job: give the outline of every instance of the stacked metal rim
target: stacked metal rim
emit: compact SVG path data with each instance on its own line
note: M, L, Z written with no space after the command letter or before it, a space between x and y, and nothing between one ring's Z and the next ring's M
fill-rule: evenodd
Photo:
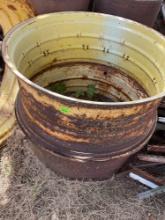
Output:
M5 38L3 45L3 55L8 67L18 78L20 89L16 107L17 118L21 127L34 144L33 149L40 159L48 166L60 174L71 178L86 179L96 179L100 180L108 178L122 166L129 156L140 150L149 140L155 129L157 118L157 109L161 99L165 93L165 71L164 52L165 39L158 33L153 30L135 22L113 16L94 13L70 12L66 13L58 13L41 16L31 19L15 27ZM91 83L95 85L98 93L114 100L114 102L102 102L81 100L56 93L45 89L49 84L64 81L69 92L73 92L77 87L85 88Z
M161 0L124 0L124 3L123 0L95 0L94 3L94 11L99 12L115 15L131 19L146 25L149 26L153 27L161 7L161 5L163 1Z

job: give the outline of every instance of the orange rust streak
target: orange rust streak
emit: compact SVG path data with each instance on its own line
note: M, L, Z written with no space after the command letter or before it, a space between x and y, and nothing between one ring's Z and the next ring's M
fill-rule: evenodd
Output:
M127 130L127 127L128 125L133 127L135 124L135 128L138 122L139 118L139 116L138 116L136 117L131 121L133 122L127 123L125 124L123 128L124 128L124 131L120 132L118 132L118 136L124 136L122 135L126 136L125 135L130 138L135 137L142 136L144 132L145 134L146 129L153 125L154 121L155 120L150 120L149 124L146 127L142 126L141 124L141 129L137 132L137 130L135 131L132 129ZM73 128L77 130L78 130L78 127L72 126L71 128L70 124L70 120L65 116L63 116L63 120L61 117L60 119L62 124L62 120L63 121L67 129L68 128L70 129ZM24 99L24 103L25 105L29 105L30 106L31 104L28 99ZM110 134L107 136L111 137L115 134ZM37 112L37 108L36 110L35 105L33 105L33 109L34 107ZM44 117L42 114L41 117ZM96 130L95 134L97 132ZM114 129L115 131L115 126ZM39 115L39 112L38 113ZM143 130L142 128L143 127Z
M69 118L63 115L62 116L61 114L60 119L58 119L61 124L65 124L66 127L70 129L72 128L73 129L78 130L78 127L73 124ZM45 116L47 115L41 114L40 113L35 105L33 105L33 110L36 111L39 116L44 119L47 120L47 118ZM26 106L30 106L31 104L31 103L28 99L24 99L24 103Z
M71 128L78 130L79 128L73 124L72 124L71 120L67 117L63 115L63 116L60 117L60 123L64 123L66 127L70 129ZM136 117L133 121L129 123L125 123L124 128L126 130L128 129L126 128L132 126L132 127L138 123L139 117ZM40 117L45 119L46 121L46 119L45 115L41 114L40 113L37 109L35 105L33 105L33 110L35 110ZM31 104L31 103L28 99L24 99L24 103L26 106L30 106ZM99 128L92 128L97 130ZM133 134L132 130L131 133ZM142 132L144 132L143 130ZM118 134L120 134L119 132Z
M85 139L81 139L77 137L74 137L70 135L59 133L55 131L53 131L45 127L38 121L36 121L36 119L31 116L31 115L25 106L23 105L24 110L28 116L30 120L34 122L34 120L36 125L37 123L37 127L38 126L45 132L49 135L53 136L64 141L68 141L79 142L89 143L89 140L87 139L83 140Z

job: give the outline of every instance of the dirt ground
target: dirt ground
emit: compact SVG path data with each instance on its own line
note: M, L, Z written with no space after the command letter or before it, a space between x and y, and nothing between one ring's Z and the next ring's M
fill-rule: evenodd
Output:
M143 201L137 199L137 193L148 189L145 187L129 179L126 174L121 174L109 180L101 182L93 182L71 181L58 176L45 167L35 156L30 149L31 143L27 140L22 132L18 128L14 135L9 139L6 147L1 150L0 155L0 220L146 220L165 220L165 197L164 195Z

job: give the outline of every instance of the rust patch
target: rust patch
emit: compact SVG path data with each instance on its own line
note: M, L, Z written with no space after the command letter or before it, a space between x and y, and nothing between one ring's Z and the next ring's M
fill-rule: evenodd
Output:
M20 125L31 140L39 146L50 152L49 156L56 154L64 156L63 160L61 160L61 165L57 171L61 169L61 174L74 177L80 177L82 176L75 172L82 172L84 177L94 178L96 177L104 179L107 174L104 169L109 170L109 165L112 168L111 173L118 169L118 162L121 166L121 154L124 154L126 159L131 154L140 148L142 148L151 136L155 128L157 111L158 100L143 104L125 105L121 106L114 103L111 105L101 104L103 105L84 103L73 100L60 98L60 97L48 94L46 90L43 92L26 84L25 82L20 81L21 87L16 107L17 117ZM130 78L125 76L125 74L120 74L114 69L113 74L114 78L110 78L112 72L107 70L102 64L94 68L90 63L90 68L93 67L96 75L94 79L103 78L104 82L104 88L107 92L108 90L106 83L107 80L111 79L111 84L116 83L115 87L119 90L125 89L126 85L133 86L135 92L143 96L143 89L140 89L136 83L132 82ZM53 155L52 164L43 157L44 162L51 166L56 170L55 158ZM69 162L71 158L76 160L76 168L71 167L72 171L69 170ZM91 74L82 72L81 80L89 80ZM121 88L117 80L122 78L126 80L127 83L122 85ZM90 159L87 169L83 166L81 171L80 164L86 164L86 159ZM95 167L99 166L101 162L100 172L98 174ZM64 166L64 158L68 158L66 163ZM88 79L82 79L84 76L88 75ZM39 155L42 151L37 149ZM75 81L72 78L73 85ZM93 162L95 166L91 167Z
M8 8L14 11L18 10L12 5L7 5Z
M50 168L54 171L61 175L66 177L87 180L91 179L96 180L101 180L109 178L113 173L118 171L118 170L130 156L140 150L148 140L153 131L149 132L149 136L144 140L136 147L131 150L129 149L123 153L121 152L116 155L111 156L106 154L97 156L92 154L88 155L84 153L78 155L74 154L76 152L72 152L68 153L61 151L61 146L58 142L50 143L51 136L47 144L44 139L39 136L36 132L31 133L27 124L28 120L24 124L19 114L18 120L21 126L30 139L35 143L32 148L41 161L42 161ZM18 104L17 106L17 117L18 115ZM67 143L65 146L68 147ZM57 149L58 151L54 150Z
M61 150L65 148L65 151L70 150L79 152L98 153L114 153L123 150L127 148L134 148L136 144L140 142L145 136L147 136L154 124L156 119L156 109L151 109L146 113L137 114L131 115L127 117L122 115L117 118L93 118L88 118L86 113L81 117L78 115L68 114L67 116L54 107L41 102L34 97L26 90L22 89L22 96L20 101L23 103L24 107L21 107L20 114L24 114L24 123L29 120L28 127L31 127L34 133L36 129L38 131L36 132L42 136L44 132L44 138L48 143L51 140L54 144L60 146ZM147 122L147 127L146 125L145 121Z

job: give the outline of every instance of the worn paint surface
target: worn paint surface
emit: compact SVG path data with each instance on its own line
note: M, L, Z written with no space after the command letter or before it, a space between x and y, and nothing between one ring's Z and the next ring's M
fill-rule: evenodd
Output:
M144 146L151 136L155 128L158 104L165 93L165 73L164 52L165 39L153 30L131 21L111 16L80 12L82 13L62 13L40 16L18 26L8 34L4 42L3 49L4 58L11 69L18 77L20 86L20 93L18 98L16 111L19 123L25 132L35 144L35 150L47 164L56 170L58 156L65 156L59 163L65 160L58 173L74 177L82 178L81 173L82 171L84 178L106 178L120 167L129 156ZM113 99L116 102L98 102L75 99L52 92L43 88L56 81L65 81L68 90L89 85L90 82L95 83L98 92ZM76 160L76 164L72 164L69 171L70 158ZM83 166L79 169L80 163L90 162L87 166ZM111 171L104 171L108 166ZM13 45L13 41L17 41L17 45ZM98 166L98 172L93 168ZM24 36L19 35L23 30ZM77 172L73 169L77 165ZM121 155L125 155L124 161ZM117 72L116 68L122 70ZM99 165L98 161L103 161Z
M3 78L1 87L0 88L0 145L10 136L14 128L15 123L14 106L15 101L18 90L18 85L16 79L16 78L6 66ZM20 22L33 16L34 15L32 10L25 0L0 0L0 27L2 28L4 35L15 25Z

